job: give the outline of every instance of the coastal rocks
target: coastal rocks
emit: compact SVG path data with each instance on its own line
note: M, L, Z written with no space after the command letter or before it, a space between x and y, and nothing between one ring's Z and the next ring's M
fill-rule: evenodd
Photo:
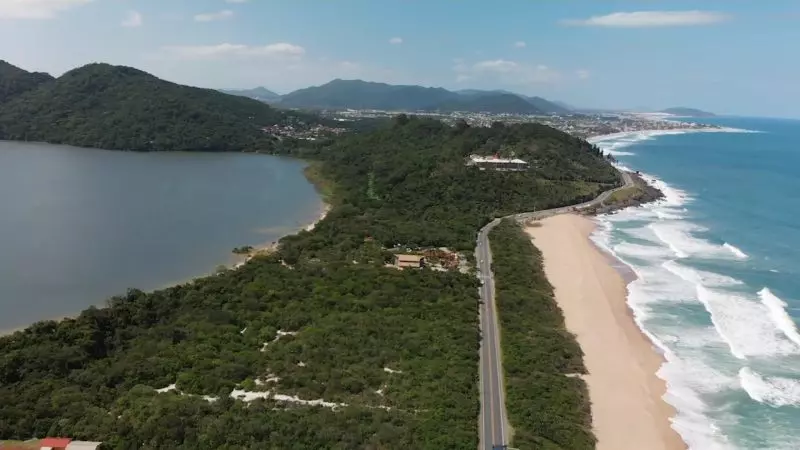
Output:
M664 199L664 194L658 189L650 185L637 173L630 172L629 174L634 182L634 186L616 191L605 201L599 206L584 209L584 215L594 215L607 214L630 207L634 207L659 200Z

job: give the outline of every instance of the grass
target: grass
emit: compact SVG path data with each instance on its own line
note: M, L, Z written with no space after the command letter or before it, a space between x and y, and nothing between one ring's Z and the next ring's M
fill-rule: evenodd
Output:
M606 203L620 203L628 201L633 200L639 197L644 193L641 188L636 186L632 186L615 192L610 196Z
M39 450L40 448L39 444L40 440L38 438L33 440L24 441L4 440L0 440L0 450L1 450L7 447L33 449Z
M334 198L335 184L322 175L322 164L313 160L304 170L304 176L311 182L326 204L332 204Z

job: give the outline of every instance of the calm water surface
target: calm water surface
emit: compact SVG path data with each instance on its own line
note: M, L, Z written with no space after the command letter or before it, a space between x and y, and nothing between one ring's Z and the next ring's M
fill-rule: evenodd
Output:
M233 262L232 249L237 246L269 243L314 221L321 211L321 200L302 174L303 162L262 155L166 153L132 153L25 143L0 142L0 330L7 330L40 320L70 315L133 287L148 290L159 288L213 271L217 265Z

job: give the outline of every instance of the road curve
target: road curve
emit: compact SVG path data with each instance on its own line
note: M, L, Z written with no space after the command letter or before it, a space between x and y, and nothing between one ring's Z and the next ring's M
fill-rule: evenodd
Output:
M477 240L475 253L477 262L478 276L482 283L480 290L481 303L480 310L481 343L480 352L480 389L481 403L479 423L480 432L480 450L491 450L496 446L505 446L509 444L508 425L505 402L504 375L502 368L502 359L493 274L491 268L492 257L488 236L491 230L499 224L503 219L512 218L519 220L540 219L554 215L576 211L603 203L616 191L634 186L634 181L628 172L620 171L624 182L623 186L604 192L594 199L580 204L540 211L521 213L495 219L479 230Z

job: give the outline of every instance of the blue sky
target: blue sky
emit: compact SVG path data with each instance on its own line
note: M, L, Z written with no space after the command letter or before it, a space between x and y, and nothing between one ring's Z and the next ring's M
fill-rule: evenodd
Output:
M728 114L800 117L800 3L795 0L746 1L611 0L361 0L0 0L0 58L29 70L47 71L55 75L92 61L135 66L172 81L213 88L267 87L281 93L337 78L359 78L374 81L462 88L507 89L587 107L652 108L686 105Z

